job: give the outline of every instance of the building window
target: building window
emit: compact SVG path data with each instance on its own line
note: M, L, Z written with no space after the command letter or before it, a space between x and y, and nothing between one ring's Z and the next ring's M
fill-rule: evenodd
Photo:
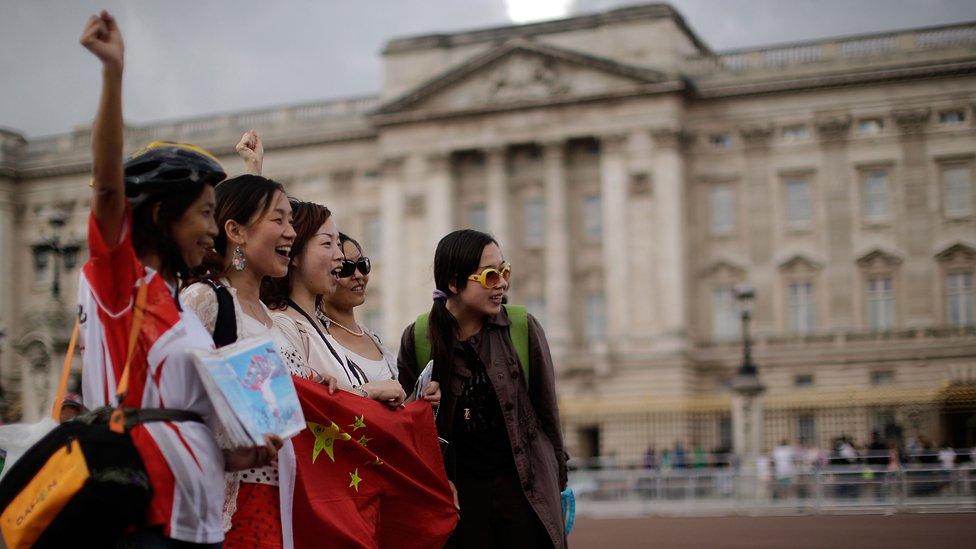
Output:
M601 196L597 195L590 195L583 198L584 228L584 232L586 237L592 240L598 240L602 238L603 230L603 217Z
M942 167L943 195L943 208L946 215L950 217L968 216L972 211L971 169L969 165L951 165Z
M731 185L724 184L712 186L710 192L711 230L713 234L726 234L730 232L734 229L736 221L735 215L734 192Z
M713 290L713 308L712 327L713 337L718 340L727 340L737 338L739 323L737 304L734 289L731 287L720 287Z
M797 430L799 442L802 444L815 444L816 440L816 428L815 415L812 413L802 413L797 416Z
M809 225L812 219L812 213L809 183L806 179L800 178L794 178L786 181L787 199L787 218L788 224L792 227L805 227Z
M523 204L524 224L524 242L526 246L533 247L539 247L544 243L545 227L545 205L543 199L535 197L527 199Z
M803 125L791 125L783 128L782 133L783 138L788 141L799 141L808 139L810 135L807 126Z
M965 112L961 109L953 109L939 112L939 123L946 125L957 125L965 123Z
M947 275L946 285L948 318L949 323L956 326L965 326L974 324L974 297L973 272L955 272Z
M879 118L869 118L867 119L862 119L858 121L857 130L858 133L864 135L873 135L881 133L883 126L883 121Z
M795 376L794 377L794 386L798 388L807 388L813 386L814 382L814 377L810 374L800 374Z
M587 342L591 344L604 341L606 337L606 312L605 299L602 293L596 293L587 295L585 305L585 319L584 336Z
M481 231L487 231L487 214L485 204L475 204L468 207L467 214L467 223L470 228Z
M541 325L545 328L547 324L546 305L545 299L542 297L531 297L525 300L525 304L527 312L533 315L538 320Z
M862 215L865 221L872 222L885 221L888 217L888 195L887 172L884 170L870 170L864 174L862 181L862 190L861 197Z
M361 243L364 246L364 254L375 257L381 253L382 239L382 226L381 217L377 214L365 214L363 222L363 233Z
M730 148L732 144L732 137L730 133L720 133L716 134L709 135L709 141L710 145L716 148L720 148L725 149Z
M894 371L890 370L880 370L871 372L870 377L870 381L871 385L879 386L880 385L891 385L894 381Z
M813 285L809 282L797 282L789 284L789 317L792 330L797 333L804 334L813 332L815 328L815 313L813 297Z
M893 282L891 277L868 278L866 288L868 325L872 330L879 331L889 329L894 326L894 307Z

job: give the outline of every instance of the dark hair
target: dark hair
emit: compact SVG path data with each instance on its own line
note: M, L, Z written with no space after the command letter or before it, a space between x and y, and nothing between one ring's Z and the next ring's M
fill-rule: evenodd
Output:
M339 232L339 240L340 246L344 246L344 244L348 242L353 244L359 252L361 254L363 254L363 249L361 245L357 240L342 232Z
M206 183L201 183L191 188L174 193L160 193L150 196L138 204L132 212L132 240L135 253L141 257L151 253L159 254L161 262L160 273L166 278L183 278L189 274L190 267L186 264L182 251L172 237L171 230L193 203L202 195ZM154 220L153 212L157 204L159 208Z
M213 275L223 270L227 253L227 235L225 229L226 221L233 220L242 225L246 225L257 215L264 215L271 207L273 198L276 192L284 192L283 186L279 183L261 176L247 174L223 181L215 187L216 202L215 219L218 226L218 235L214 240L214 246L217 256L210 256L205 261L205 275Z
M296 236L292 244L289 256L290 261L299 256L319 229L331 216L330 210L323 205L291 199L293 226ZM286 308L292 287L292 272L290 263L289 272L286 276L279 278L265 278L261 285L261 300L271 309L279 310Z
M434 262L434 275L435 287L447 295L452 295L451 284L460 292L467 284L469 275L478 269L484 249L489 245L498 243L491 235L476 230L466 229L452 232L441 239L436 248ZM453 347L458 328L457 321L447 308L445 299L435 299L429 313L428 334L431 344L431 355L434 361L433 379L438 380L445 380L453 362ZM421 369L426 365L416 365Z

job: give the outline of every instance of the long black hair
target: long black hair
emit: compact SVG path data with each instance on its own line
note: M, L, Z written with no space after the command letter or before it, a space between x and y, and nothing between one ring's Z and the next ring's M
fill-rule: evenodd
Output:
M459 293L468 284L468 276L478 270L485 247L498 242L490 235L476 230L466 229L452 232L441 239L436 248L434 262L434 275L435 287L449 297L454 294L449 287L454 286ZM431 355L434 361L433 379L438 380L447 379L447 373L453 365L453 349L459 326L455 318L447 309L445 298L434 299L429 315L428 326L428 336L431 343ZM422 369L426 365L419 364L417 369Z
M160 272L166 279L184 279L189 273L190 267L186 263L182 252L172 236L172 228L182 217L189 208L202 194L208 183L201 183L192 188L184 188L179 192L166 193L162 192L149 196L134 208L132 214L132 243L137 256L142 257L150 253L156 253L160 259Z

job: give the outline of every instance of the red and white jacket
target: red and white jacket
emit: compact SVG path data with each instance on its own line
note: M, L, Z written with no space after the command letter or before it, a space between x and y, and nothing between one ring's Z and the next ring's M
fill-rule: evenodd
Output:
M150 524L163 526L166 537L194 543L217 543L223 540L221 521L224 487L224 462L210 426L217 420L209 399L187 352L190 348L212 348L212 337L194 313L188 309L180 310L174 297L174 291L158 273L142 264L136 256L131 239L131 210L127 210L120 242L111 248L105 243L93 215L89 220L90 259L83 268L79 289L83 359L82 383L85 406L91 409L106 405L117 406L116 386L125 364L137 284L148 284L147 305L130 368L129 388L122 405L131 408L168 408L193 411L201 415L207 423L187 422L159 422L140 425L131 430L131 436L148 472L153 493L148 519Z

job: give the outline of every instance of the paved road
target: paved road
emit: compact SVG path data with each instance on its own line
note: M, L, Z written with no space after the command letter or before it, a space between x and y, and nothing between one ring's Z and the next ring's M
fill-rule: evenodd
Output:
M570 538L570 548L575 549L681 548L726 548L730 549L775 548L803 549L808 548L830 548L885 549L918 548L927 549L976 547L976 514L959 513L955 514L921 514L836 516L675 518L611 519L579 519Z

